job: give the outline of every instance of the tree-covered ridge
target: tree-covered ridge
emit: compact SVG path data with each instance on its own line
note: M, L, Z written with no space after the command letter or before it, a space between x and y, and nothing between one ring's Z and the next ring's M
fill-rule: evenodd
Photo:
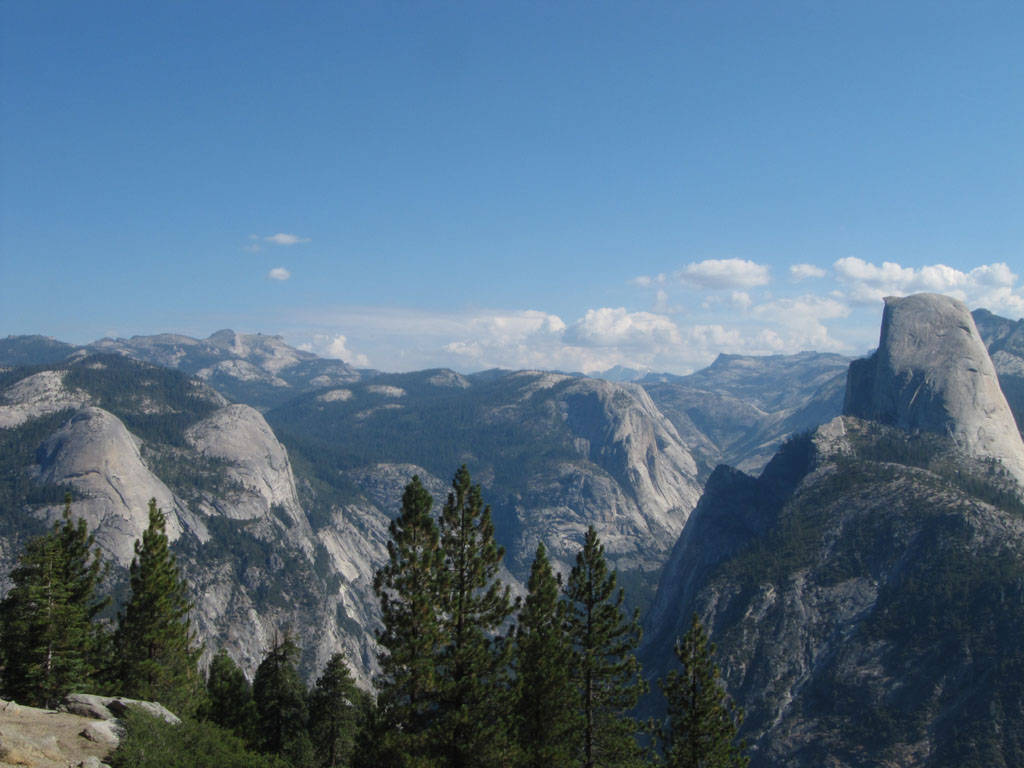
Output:
M467 386L431 383L439 377L457 376L451 372L427 371L408 374L381 374L370 381L345 385L346 397L330 397L333 390L305 395L267 413L267 418L286 447L307 457L315 474L332 482L340 469L384 462L418 465L441 477L471 456L486 459L490 485L524 490L535 469L551 462L579 458L561 415L547 406L552 396L571 384L569 377L549 388L539 388L531 392L519 376L466 377ZM337 433L351 436L343 442L335 439Z

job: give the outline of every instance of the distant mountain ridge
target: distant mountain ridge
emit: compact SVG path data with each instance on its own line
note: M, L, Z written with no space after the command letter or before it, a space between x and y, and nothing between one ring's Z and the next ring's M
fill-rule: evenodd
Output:
M0 455L7 463L0 494L0 588L22 541L56 513L68 483L78 491L77 509L103 530L102 541L115 558L129 557L141 498L155 495L176 520L177 546L202 609L196 618L211 647L223 643L250 671L275 628L292 627L306 651L302 667L308 675L334 650L344 649L364 683L374 672L373 629L377 620L371 575L384 559L388 519L398 511L403 485L417 473L440 505L457 464L467 463L494 509L499 541L507 548L505 577L520 588L538 541L545 541L558 568L566 570L588 524L596 525L632 601L644 606L678 539L706 526L686 523L710 476L704 509L735 483L747 484L753 509L769 502L785 507L788 484L775 469L760 485L735 470L714 467L725 462L759 470L786 438L828 422L842 411L847 358L815 353L762 358L723 354L710 368L684 377L648 373L639 384L538 371L488 371L466 376L446 369L397 374L369 373L289 347L278 337L220 331L204 341L171 334L102 341L80 348L43 337L10 337L0 343ZM983 339L1003 355L999 381L1014 367L1017 323L994 316L983 318ZM729 538L702 536L704 558ZM95 433L109 458L88 439Z

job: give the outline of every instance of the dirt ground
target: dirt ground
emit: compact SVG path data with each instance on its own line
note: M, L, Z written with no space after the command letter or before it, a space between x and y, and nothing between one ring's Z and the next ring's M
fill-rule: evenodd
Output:
M80 735L85 726L99 721L70 714L21 706L0 700L0 766L21 766L29 768L67 768L78 765L89 756L94 756L102 762L108 753L112 751L113 745L95 743Z

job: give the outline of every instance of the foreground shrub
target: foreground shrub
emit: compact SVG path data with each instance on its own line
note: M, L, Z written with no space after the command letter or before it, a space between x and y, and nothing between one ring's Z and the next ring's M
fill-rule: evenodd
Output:
M113 768L287 768L287 764L275 757L260 755L247 750L243 741L229 731L209 722L184 721L179 725L173 725L136 709L131 709L124 720L126 733L118 747L105 760Z

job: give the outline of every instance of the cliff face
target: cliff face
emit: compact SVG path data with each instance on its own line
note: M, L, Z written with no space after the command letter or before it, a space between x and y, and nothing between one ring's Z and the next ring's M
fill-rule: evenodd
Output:
M181 519L185 512L166 484L153 474L143 462L138 446L121 421L105 410L95 407L84 407L41 444L39 451L38 477L45 482L69 486L79 500L72 505L73 514L86 520L103 550L123 566L129 565L134 555L133 546L148 526L148 501L153 497L166 514L168 539L173 542L181 536L184 527Z
M1024 504L1014 468L1019 440L981 339L963 306L942 297L918 296L888 301L879 350L873 358L852 363L846 393L847 414L787 443L757 479L722 467L713 474L668 561L646 624L642 658L653 680L673 665L672 644L685 631L691 612L698 611L714 637L730 692L747 711L743 733L752 747L752 766L910 766L1017 765L1024 761L1024 709L1019 688L1024 672L1018 645L1024 624Z
M63 489L74 491L73 514L86 520L104 551L118 563L113 579L119 582L147 523L147 501L154 497L167 515L169 533L195 601L194 618L209 652L223 646L251 672L279 632L290 631L304 651L302 672L315 676L333 651L344 650L359 680L367 684L375 671L374 632L379 622L372 575L386 560L387 522L399 511L402 488L417 473L441 506L451 474L466 462L491 505L506 554L504 577L517 588L525 579L538 540L544 540L562 569L570 568L588 525L596 525L616 566L643 582L662 565L699 494L694 461L671 425L640 387L531 371L470 378L442 370L328 387L266 417L249 405L229 404L205 384L175 371L136 362L124 355L80 355L49 370L5 370L0 404L9 444L22 446L19 462L4 469L50 493L45 504L23 494L0 511L4 531L30 531L60 514ZM22 538L0 539L0 579L13 567ZM287 450L268 420L290 441Z
M690 519L665 570L654 605L646 619L642 659L653 680L673 668L672 643L685 632L690 612L700 613L716 642L729 690L747 712L743 733L753 749L753 766L888 765L895 766L1016 765L1024 758L1023 706L1018 687L1024 676L1017 639L1024 628L1024 509L1011 483L991 476L985 463L963 454L949 438L927 435L912 436L890 427L845 416L788 445L758 479L718 472Z
M505 562L513 578L525 582L538 541L543 540L559 568L569 570L589 525L595 526L614 565L645 580L663 564L700 492L695 462L673 426L639 386L533 371L501 372L463 377L446 370L388 375L298 399L267 414L268 421L294 457L312 457L318 477L335 486L355 484L379 509L393 516L400 507L401 485L388 477L395 466L414 465L431 478L442 478L435 500L443 504L447 480L464 462L492 507L498 540L506 549ZM362 505L350 492L342 497Z
M879 348L871 358L854 362L850 368L844 412L912 432L920 431L948 435L967 453L996 460L1024 485L1024 445L984 343L966 306L950 297L933 294L920 294L906 298L886 298Z

